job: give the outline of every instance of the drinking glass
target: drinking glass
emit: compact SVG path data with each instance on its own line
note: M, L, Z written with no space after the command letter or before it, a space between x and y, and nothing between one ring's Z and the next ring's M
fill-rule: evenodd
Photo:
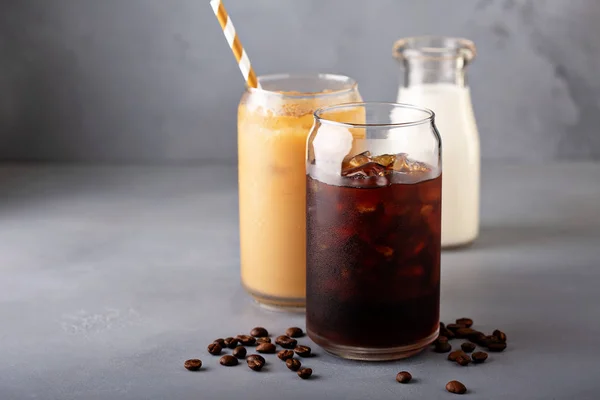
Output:
M307 206L307 289L306 314L307 332L311 339L326 350L341 357L362 360L386 360L404 358L421 351L437 337L439 328L441 218L441 141L434 122L434 113L427 109L396 103L352 103L323 108L315 112L315 121L308 139L306 167ZM416 141L419 146L409 146Z
M305 157L307 136L313 123L313 114L316 109L330 105L361 100L356 82L345 76L326 74L298 75L281 74L258 77L260 88L248 88L241 98L238 111L239 203L240 220L241 276L243 286L262 305L287 309L302 309L305 304L306 270Z

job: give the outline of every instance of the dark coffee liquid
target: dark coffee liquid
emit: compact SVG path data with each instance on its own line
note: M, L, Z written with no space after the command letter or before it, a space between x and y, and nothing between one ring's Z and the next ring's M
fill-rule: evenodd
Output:
M326 184L307 175L307 301L306 305L307 327L310 332L339 345L383 348L410 345L429 336L437 330L439 321L441 210L441 176L433 176L429 173L414 174L388 171L384 174L356 179L348 176L339 178L335 185Z

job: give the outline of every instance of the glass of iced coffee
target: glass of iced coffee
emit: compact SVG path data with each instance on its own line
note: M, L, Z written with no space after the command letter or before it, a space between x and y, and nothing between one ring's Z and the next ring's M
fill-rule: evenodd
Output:
M242 97L238 110L239 201L240 219L241 275L243 286L260 304L285 309L302 309L305 305L306 271L306 189L305 166L307 137L313 123L313 114L316 109L330 105L361 101L356 82L349 77L326 74L301 75L282 74L258 77L260 88L248 88ZM344 110L343 113L353 113L357 110Z
M364 360L387 360L403 358L418 353L437 337L439 326L441 217L441 142L434 123L434 114L430 110L396 103L356 103L323 108L315 112L315 123L308 140L307 159L307 292L306 310L307 330L310 337L325 350L345 358ZM416 142L418 146L406 146Z

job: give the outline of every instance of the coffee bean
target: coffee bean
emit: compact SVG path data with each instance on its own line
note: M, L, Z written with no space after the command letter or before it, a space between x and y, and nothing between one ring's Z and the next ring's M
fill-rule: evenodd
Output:
M248 367L251 369L255 371L259 371L263 368L264 364L264 363L258 360L251 360L247 362Z
M441 336L443 336L449 339L450 340L455 338L455 334L450 330L444 327L443 329L440 329L439 334Z
M455 362L454 361L460 356L465 356L466 354L464 351L460 350L455 350L448 355L448 360Z
M487 349L491 352L501 352L505 350L507 346L506 343L497 342L495 343L490 343L487 347Z
M238 365L238 359L231 355L225 355L221 357L219 361L221 365L226 366L233 366Z
M456 338L460 338L477 337L481 332L475 330L471 328L461 328L455 331Z
M256 327L251 330L250 335L254 337L266 337L268 336L268 332L265 328L261 327Z
M405 371L400 371L396 376L396 381L400 383L408 383L412 379L412 375L409 372Z
M465 354L466 355L460 355L456 358L456 362L460 365L463 366L467 366L471 361L471 360L470 356Z
M446 327L444 323L443 322L439 322L439 326L440 330L445 329Z
M460 318L456 320L456 324L461 325L462 325L467 328L470 328L473 324L473 320L469 318Z
M464 342L466 343L462 343L461 346L462 350L466 352L466 353L470 353L474 351L476 347L477 346L473 343L469 342Z
M462 394L466 393L467 389L464 384L458 381L454 380L449 382L446 385L446 390L451 393L458 394Z
M255 344L257 339L252 336L246 335L239 335L235 337L242 345L247 346L251 346Z
M277 357L283 361L293 358L294 355L294 351L290 350L282 350L277 353Z
M452 350L452 346L447 342L444 343L439 343L435 345L434 350L435 352L440 353L446 353Z
M495 343L499 343L499 339L492 335L485 336L484 334L484 336L479 338L480 339L477 344L483 347L488 347L490 344Z
M225 339L224 338L224 343L228 348L233 349L238 346L238 340L234 338L230 337L229 337Z
M256 347L256 351L257 351L260 353L275 353L276 349L276 347L274 344L270 343L261 343Z
M256 344L265 343L271 343L271 338L267 337L259 337L257 338L256 339Z
M247 362L253 361L257 360L263 363L264 365L266 362L266 360L261 355L255 354L251 354L253 355L249 355L246 359Z
M449 324L445 326L447 329L453 332L457 331L457 330L462 328L466 328L465 326L458 324Z
M295 338L302 337L304 334L302 329L298 327L291 327L286 330L286 335L292 338Z
M434 345L437 345L443 343L448 343L448 338L445 336L441 335L434 341Z
M189 359L184 362L184 367L187 369L191 371L197 371L201 368L202 364L202 361L198 359Z
M299 345L294 348L294 351L298 356L303 357L309 357L311 354L311 348L307 346Z
M493 331L492 335L497 338L499 342L505 343L507 341L507 337L505 333L497 329Z
M221 353L222 349L223 348L219 345L221 344L215 342L208 345L208 352L212 355L218 355Z
M297 373L299 377L303 379L309 379L313 372L311 368L303 368L299 370L298 369Z
M479 338L483 335L485 336L482 332L475 330L471 330L471 332L467 333L467 339L472 340L470 339L475 339ZM464 328L467 329L472 329L470 328Z
M293 358L291 359L286 360L286 367L293 371L297 371L299 370L301 366L301 362L298 360Z
M285 335L280 335L282 336L278 336L275 340L275 343L286 349L293 349L297 346L297 341Z
M221 347L222 348L226 347L224 339L220 338L213 340L213 343L218 343Z
M247 352L246 348L242 346L239 346L235 348L232 353L233 356L239 359L244 359L247 353Z
M471 355L473 363L477 364L482 363L488 358L488 354L484 352L482 352L478 351L480 352L475 352Z
M469 336L468 340L478 345L483 346L487 345L487 336L481 332L477 334L473 334Z

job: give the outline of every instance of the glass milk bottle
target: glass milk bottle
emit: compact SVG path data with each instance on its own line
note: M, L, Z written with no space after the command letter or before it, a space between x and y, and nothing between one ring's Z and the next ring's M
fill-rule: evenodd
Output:
M472 107L470 92L466 79L466 66L474 59L476 51L474 44L467 39L431 36L404 38L397 41L394 45L393 54L404 66L404 83L399 89L397 102L426 107L434 111L443 146L442 227L441 243L444 248L468 245L475 240L479 231L480 162L480 150L479 137ZM407 147L419 145L414 141L405 143Z

